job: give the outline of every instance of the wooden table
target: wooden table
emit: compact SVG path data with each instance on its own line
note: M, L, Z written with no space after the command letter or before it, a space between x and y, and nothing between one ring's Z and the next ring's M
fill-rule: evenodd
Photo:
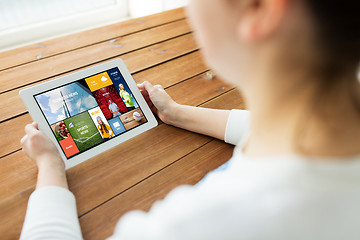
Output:
M24 126L32 121L18 94L19 90L43 82L120 57L124 60L135 80L140 83L146 80L154 84L162 84L174 100L182 104L223 109L244 108L239 92L215 77L209 77L209 68L204 64L198 47L194 40L194 36L182 8L162 13L123 22L0 53L0 102L1 106L0 127L0 239L15 239L19 237L26 209L28 199L35 187L37 168L21 151L20 140L24 133ZM215 139L166 125L160 122L159 126L105 153L71 169L67 173L70 190L76 195L79 217L85 239L102 239L111 235L117 221L125 212L135 209L148 210L155 201L161 199L173 188L182 184L195 184L207 173L228 160L232 154L233 147Z

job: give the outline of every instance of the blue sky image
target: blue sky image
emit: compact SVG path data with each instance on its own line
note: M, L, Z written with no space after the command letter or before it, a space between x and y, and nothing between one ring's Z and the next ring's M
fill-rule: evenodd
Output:
M36 99L45 115L49 123L52 124L73 116L88 110L97 106L97 103L95 99L92 95L89 89L83 85L76 82L50 91L37 96L36 95Z

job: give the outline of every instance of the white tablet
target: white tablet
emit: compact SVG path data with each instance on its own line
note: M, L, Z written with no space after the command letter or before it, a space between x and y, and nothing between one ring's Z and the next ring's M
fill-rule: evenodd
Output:
M20 95L26 106L33 120L39 124L39 128L55 143L68 169L125 141L158 125L158 123L122 60L118 59L41 84L20 91Z

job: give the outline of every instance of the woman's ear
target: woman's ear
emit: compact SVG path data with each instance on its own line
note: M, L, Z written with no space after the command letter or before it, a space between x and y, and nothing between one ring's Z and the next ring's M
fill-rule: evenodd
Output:
M237 23L237 34L238 38L244 41L250 42L260 40L270 35L278 29L288 9L289 0L247 0L241 11L242 13Z

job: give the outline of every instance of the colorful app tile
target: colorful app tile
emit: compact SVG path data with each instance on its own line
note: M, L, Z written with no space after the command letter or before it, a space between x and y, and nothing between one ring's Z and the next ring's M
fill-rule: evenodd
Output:
M64 122L65 121L61 121L52 125L51 126L51 127L55 136L58 141L64 152L67 157L73 156L75 154L79 152L79 150L76 145L72 137L71 136L70 132Z
M83 151L92 147L102 142L103 142L103 138L101 136L88 112L87 111L83 113L82 113L70 118L64 120L64 122L76 144L79 150L79 151Z
M126 130L128 130L147 122L146 118L144 117L143 113L140 108L138 108L124 114L120 116L120 120L121 120Z
M114 68L110 70L108 70L109 77L110 76L115 87L123 101L128 109L128 110L132 110L139 107L138 104L133 96L131 91L120 72L118 69L119 68Z
M63 120L59 122L52 125L51 126L52 129L55 136L58 141L61 141L69 137L71 137L70 133Z
M63 150L66 156L69 157L74 155L80 152L76 145L73 138L72 137L68 137L63 140L59 141L59 143Z
M101 73L85 79L86 82L88 86L92 92L105 87L113 84L107 72L102 72L104 73Z
M100 107L96 107L96 108L89 110L88 112L101 135L103 139L108 139L114 136L115 136L114 132L110 126L104 115L101 110Z
M116 136L117 135L118 135L126 131L125 127L123 126L122 122L121 122L119 117L118 117L111 119L108 121Z
M91 93L90 89L80 81L55 89L39 95L35 97L39 105L48 121L50 125L88 110L97 106L97 102Z
M118 93L114 85L110 85L110 86L105 87L95 91L93 94L106 119L110 119L116 117L117 117L126 112L128 112L128 110Z

